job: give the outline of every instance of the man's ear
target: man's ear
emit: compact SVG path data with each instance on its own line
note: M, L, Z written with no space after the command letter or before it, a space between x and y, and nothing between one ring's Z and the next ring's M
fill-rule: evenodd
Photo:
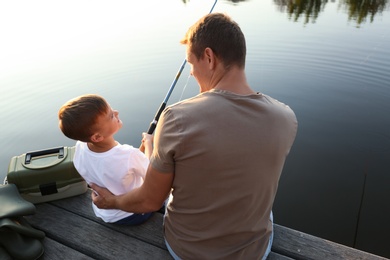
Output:
M90 140L95 143L102 141L104 139L103 136L99 135L101 134L96 133L94 134L90 137Z
M216 66L216 58L214 53L212 49L208 47L207 47L204 52L205 58L208 62L209 68L212 69Z

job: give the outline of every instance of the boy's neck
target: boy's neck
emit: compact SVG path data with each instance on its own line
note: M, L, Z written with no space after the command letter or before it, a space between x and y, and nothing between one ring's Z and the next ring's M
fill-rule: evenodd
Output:
M101 153L106 152L113 148L114 147L118 144L118 142L114 140L113 140L109 142L104 142L104 141L96 143L90 142L87 143L88 148L92 151L97 153Z

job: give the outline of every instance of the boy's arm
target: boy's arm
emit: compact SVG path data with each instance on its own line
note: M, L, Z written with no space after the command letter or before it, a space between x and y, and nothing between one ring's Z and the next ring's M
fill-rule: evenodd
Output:
M144 153L145 151L145 147L143 143L141 141L141 145L139 146L139 150Z

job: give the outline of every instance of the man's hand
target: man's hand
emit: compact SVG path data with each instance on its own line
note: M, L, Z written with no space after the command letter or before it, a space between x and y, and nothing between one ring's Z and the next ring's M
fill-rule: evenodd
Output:
M115 195L111 193L108 189L100 187L93 183L91 183L90 186L93 191L91 194L92 200L95 205L99 208L104 209L111 209L115 208Z
M173 181L175 173L159 172L149 165L144 182L141 186L123 194L119 195L114 195L108 190L91 183L90 186L94 192L91 195L93 203L99 208L104 209L117 209L128 212L137 213L142 213L151 212L159 210L171 191Z

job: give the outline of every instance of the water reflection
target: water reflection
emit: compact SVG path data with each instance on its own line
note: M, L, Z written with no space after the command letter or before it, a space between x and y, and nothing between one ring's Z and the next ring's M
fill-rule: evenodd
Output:
M305 24L311 20L313 24L317 18L319 13L323 10L325 6L328 1L327 0L323 1L319 0L305 0L301 1L287 0L274 0L275 4L279 7L280 12L285 12L289 15L289 19L293 19L294 22L297 22L301 16L305 16L304 21Z
M351 20L355 20L358 25L366 21L366 20L369 15L370 19L370 23L374 21L374 16L378 14L381 14L386 8L388 0L375 0L371 1L363 0L341 0L339 5L343 5L345 10L346 10L349 15L349 19Z
M300 1L290 0L274 0L274 2L278 7L280 12L285 12L289 15L289 19L292 19L295 23L302 17L304 17L304 25L310 22L315 23L319 15L324 9L329 0L304 0ZM377 14L381 14L387 8L388 0L373 0L369 1L365 0L340 0L339 6L346 11L349 15L349 20L355 20L358 26L366 21L369 16L370 22L374 22L374 18ZM335 0L331 0L331 2L335 2Z

